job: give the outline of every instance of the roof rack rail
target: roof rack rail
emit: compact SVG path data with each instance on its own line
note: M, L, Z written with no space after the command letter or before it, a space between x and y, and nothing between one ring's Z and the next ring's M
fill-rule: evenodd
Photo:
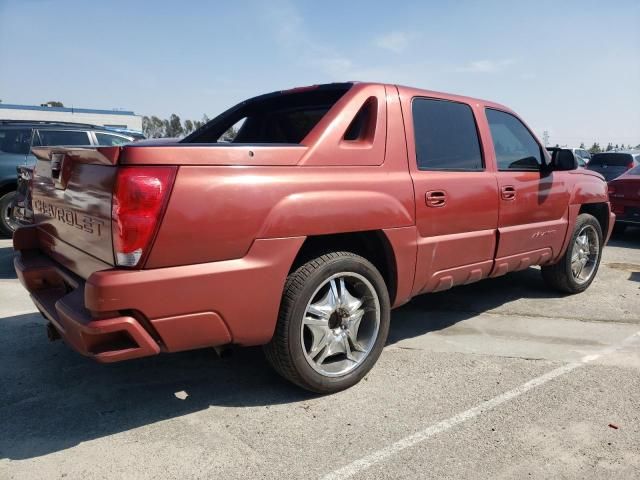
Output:
M72 122L58 121L34 120L20 120L4 119L0 119L0 124L5 124L9 123L16 124L48 125L71 126L75 127L92 128L105 128L100 126L92 124Z

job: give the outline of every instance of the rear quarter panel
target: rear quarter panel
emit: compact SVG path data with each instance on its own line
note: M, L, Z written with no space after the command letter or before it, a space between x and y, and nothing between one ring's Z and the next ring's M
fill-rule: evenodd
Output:
M244 168L184 166L179 170L166 213L145 268L155 268L240 258L247 253L254 239L317 235L409 226L413 224L413 191L408 173L390 172L380 167L337 167L333 168L293 167L256 167Z

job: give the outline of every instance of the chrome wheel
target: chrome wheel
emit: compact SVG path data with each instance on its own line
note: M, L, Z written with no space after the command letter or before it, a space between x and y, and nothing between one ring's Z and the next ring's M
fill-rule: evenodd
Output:
M585 225L579 232L572 247L571 260L571 270L574 280L579 284L583 284L591 279L597 267L600 253L599 239L598 234L592 225Z
M330 277L317 288L307 305L301 327L301 340L304 354L307 361L314 370L323 375L332 377L344 375L353 370L365 361L376 341L380 325L380 301L373 285L363 276L353 272L341 272Z

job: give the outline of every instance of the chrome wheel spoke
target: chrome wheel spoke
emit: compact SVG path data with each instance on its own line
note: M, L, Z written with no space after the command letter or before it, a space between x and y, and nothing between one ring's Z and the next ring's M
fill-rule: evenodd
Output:
M307 325L312 333L312 344L309 350L309 356L314 359L322 350L326 348L329 342L329 338L330 330L327 328L322 328L317 326L313 326Z
M585 264L583 262L579 262L579 263L577 267L577 271L576 269L575 275L576 277L580 277L580 273L581 274Z
M340 306L346 310L350 314L355 312L363 305L363 300L356 298L350 294L345 284L344 278L340 278Z
M584 247L588 246L588 239L586 235L587 234L579 236L576 239L576 241L580 247Z
M328 320L336 307L336 296L335 298L330 290L321 300L308 306L307 312L323 319Z
M349 339L347 335L343 335L342 337L342 341L345 353L346 358L352 362L357 363L357 361L352 352Z
M341 353L345 353L344 346L342 339L334 334L330 334L330 338L327 342L326 346L320 355L316 360L317 364L322 365L326 359L337 354Z
M330 280L330 287L329 294L331 297L332 304L334 307L338 305L340 296L338 292L338 288L335 279Z
M358 351L363 352L364 350L357 340L359 327L364 314L364 310L359 310L350 316L347 322L346 332L349 340L354 349Z

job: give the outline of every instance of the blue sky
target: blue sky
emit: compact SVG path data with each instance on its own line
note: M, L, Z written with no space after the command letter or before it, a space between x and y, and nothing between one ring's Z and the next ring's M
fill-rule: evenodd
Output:
M382 81L480 97L503 103L520 113L539 135L547 129L551 143L570 144L601 142L640 144L640 1L461 1L455 2L295 1L130 1L0 0L0 98L5 103L37 104L51 100L62 100L66 106L133 109L138 114L167 116L174 111L183 118L198 119L205 113L210 117L246 97L269 91L309 84L345 80Z

